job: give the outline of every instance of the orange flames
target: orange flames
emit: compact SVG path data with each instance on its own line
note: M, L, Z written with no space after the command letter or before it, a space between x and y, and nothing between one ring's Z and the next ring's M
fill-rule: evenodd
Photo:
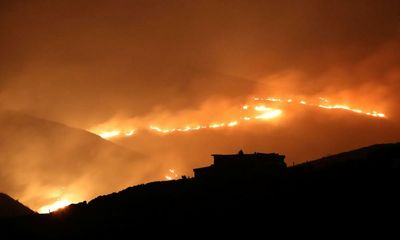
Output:
M349 107L351 106L336 104L330 105L328 100L325 98L320 98L320 103L316 104L312 103L308 103L304 100L300 100L297 102L303 105L314 106L321 108L328 109L339 109L349 111L356 113L374 117L383 118L387 117L386 116L385 114L380 112L374 111L365 111L360 109ZM255 101L267 101L274 102L287 103L291 103L296 102L291 99L271 98L254 98Z
M198 131L204 129L210 129L229 128L236 127L244 122L261 121L271 121L279 117L284 113L282 109L268 107L261 103L269 102L287 104L296 104L321 108L326 109L338 109L371 117L382 118L386 118L386 114L375 111L366 111L358 108L354 108L346 105L338 104L330 104L326 98L320 98L318 103L313 103L303 100L304 99L297 100L290 98L286 99L282 98L275 98L271 97L267 98L257 98L253 98L253 103L248 103L237 109L240 116L235 119L231 119L228 121L222 121L199 124L188 124L182 127L167 128L155 125L149 125L147 129L156 132L163 134L168 134L176 132L181 132ZM133 136L136 132L135 127L130 129L126 130L113 129L109 131L104 131L92 130L92 132L106 139L121 137L128 137Z
M41 213L48 213L53 212L57 210L65 207L73 203L67 199L60 199L55 202L49 205L44 206L39 209L38 212Z
M103 131L90 131L96 134L105 139L107 139L111 138L124 136L128 137L133 135L136 131L136 129L130 129L132 130L124 131L119 130Z
M175 170L176 169L169 169L168 175L165 176L165 179L168 180L172 180L177 178L178 176Z

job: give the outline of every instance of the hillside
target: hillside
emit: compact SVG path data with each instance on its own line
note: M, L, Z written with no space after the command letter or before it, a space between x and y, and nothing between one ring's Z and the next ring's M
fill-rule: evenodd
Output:
M395 121L390 119L378 119L358 115L339 110L320 109L306 106L299 109L297 105L279 106L272 105L269 107L280 107L285 113L276 121L256 121L240 122L237 126L217 129L206 129L189 132L176 132L164 135L154 131L139 131L134 137L110 139L114 142L131 149L137 149L152 157L152 162L158 162L175 169L182 175L192 175L192 169L206 165L211 162L210 153L228 153L237 152L240 148L247 152L268 152L273 151L285 154L288 166L311 160L324 156L372 145L379 142L393 142L398 141L400 134L400 129Z
M3 193L0 193L0 217L15 217L33 214L36 213L18 201Z
M244 228L249 224L268 226L272 230L288 221L305 224L303 217L307 216L309 223L315 225L331 222L335 219L340 219L341 224L350 224L354 221L371 224L375 224L385 214L390 219L397 216L400 209L398 203L400 199L398 195L400 175L400 143L375 145L336 155L288 168L283 174L260 177L245 176L228 180L224 177L211 179L187 178L173 181L155 182L128 188L120 192L98 197L88 203L84 202L70 206L62 210L50 214L33 217L23 222L17 220L5 223L15 228L23 227L26 233L49 236L60 233L66 236L82 235L87 236L110 234L126 234L130 231L141 231L143 227L161 227L172 228L177 226L195 230L199 225L207 223L208 228L203 231L221 230L221 223Z
M105 140L96 135L83 130L69 127L65 125L16 112L0 111L0 124L3 128L0 132L0 190L15 197L25 204L35 210L45 205L53 203L58 198L67 197L72 201L89 198L144 181L141 174L145 172L145 156ZM121 178L114 178L116 171ZM108 182L101 182L106 178ZM80 191L86 189L84 193Z

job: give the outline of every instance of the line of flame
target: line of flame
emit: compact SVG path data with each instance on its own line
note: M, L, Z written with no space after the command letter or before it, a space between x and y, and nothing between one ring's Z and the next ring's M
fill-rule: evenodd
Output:
M200 125L186 125L185 127L175 128L165 128L155 125L149 125L148 130L164 134L167 134L175 132L182 132L197 131L203 129L217 129L227 127L235 127L239 125L242 120L246 122L256 120L271 120L277 118L283 114L283 110L268 107L261 105L257 105L252 109L258 114L254 116L245 116L238 119L225 122L216 122ZM385 113L374 111L365 111L361 109L355 108L345 105L336 104L330 105L328 100L325 98L319 97L320 102L318 104L310 103L302 99L298 100L295 100L291 98L286 99L282 98L273 98L275 97L261 98L256 97L252 99L256 102L273 102L294 104L298 104L326 109L338 109L377 118L386 118ZM136 133L136 129L132 129L128 131L123 131L116 129L109 131L92 131L103 138L107 139L119 137L130 137ZM241 110L246 111L250 110L250 103L242 106Z

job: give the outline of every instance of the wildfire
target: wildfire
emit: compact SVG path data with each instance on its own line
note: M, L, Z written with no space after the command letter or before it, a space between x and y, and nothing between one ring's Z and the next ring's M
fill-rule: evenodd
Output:
M101 132L93 131L92 132L96 134L105 139L113 138L118 137L124 136L129 137L133 135L136 131L136 129L132 129L124 132L120 130L102 131Z
M232 121L228 123L227 126L229 127L233 127L237 125L238 125L238 121Z
M264 104L260 104L260 101L264 103L269 102L287 104L295 104L316 107L326 109L338 109L377 118L386 118L385 113L374 111L366 111L358 108L354 108L346 105L338 104L330 104L327 98L319 98L319 101L315 103L307 101L303 99L296 100L292 98L287 99L270 97L266 98L261 98L255 97L252 102L247 103L238 108L238 114L242 116L231 119L228 121L220 121L198 124L187 124L181 127L175 127L171 128L159 126L155 124L149 125L147 130L164 134L168 134L176 132L183 132L198 131L204 129L215 129L236 127L244 123L250 123L254 121L270 121L280 117L284 114L283 109L269 107ZM136 128L132 128L128 130L121 130L115 129L108 131L91 131L106 139L121 137L130 137L136 133Z
M164 133L181 132L185 132L197 130L204 129L202 128L207 128L207 126L196 125L194 126L187 126L183 128L161 128L157 126L151 125L149 127L150 130L155 131L160 133Z
M277 117L282 114L282 110L278 109L270 109L255 117L257 119L272 119Z
M40 213L48 213L53 212L57 210L65 207L71 204L73 202L71 202L67 199L60 199L52 204L41 207L38 211Z
M225 126L225 123L212 123L214 124L210 124L209 127L210 128L220 128Z
M168 175L165 176L165 179L168 180L176 179L178 176L176 173L175 169L169 169L168 172L169 172Z
M101 137L106 139L109 138L115 137L120 135L121 131L117 130L112 130L114 131L102 132L98 134Z
M330 105L328 100L325 98L320 97L320 103L309 103L304 100L299 100L298 103L304 105L312 106L327 109L338 109L348 111L355 113L361 114L373 117L382 118L386 118L386 115L383 113L375 111L366 111L361 109L355 108L349 107L351 106L336 104ZM254 98L255 101L267 101L274 102L287 103L297 103L291 99L286 99L288 100L277 98Z

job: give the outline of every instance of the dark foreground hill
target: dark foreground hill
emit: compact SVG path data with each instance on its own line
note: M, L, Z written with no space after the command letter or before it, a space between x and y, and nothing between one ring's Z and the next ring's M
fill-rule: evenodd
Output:
M89 202L72 205L55 213L5 221L2 226L7 226L7 230L16 233L36 234L49 237L59 236L76 237L109 236L138 233L150 228L148 235L161 233L168 234L161 229L172 231L191 230L198 232L215 230L233 232L251 227L266 234L279 229L292 229L297 226L301 226L305 229L330 228L334 232L344 225L354 230L356 225L361 225L363 229L373 226L375 228L380 224L396 224L390 219L398 219L400 206L399 190L400 170L400 143L376 145L324 158L288 168L278 174L266 175L252 175L248 172L242 176L229 177L217 175L211 178L185 178L173 181L157 182L131 187L117 193L99 197Z
M18 201L3 193L0 193L0 218L7 217L15 217L33 214L35 214L36 213Z

